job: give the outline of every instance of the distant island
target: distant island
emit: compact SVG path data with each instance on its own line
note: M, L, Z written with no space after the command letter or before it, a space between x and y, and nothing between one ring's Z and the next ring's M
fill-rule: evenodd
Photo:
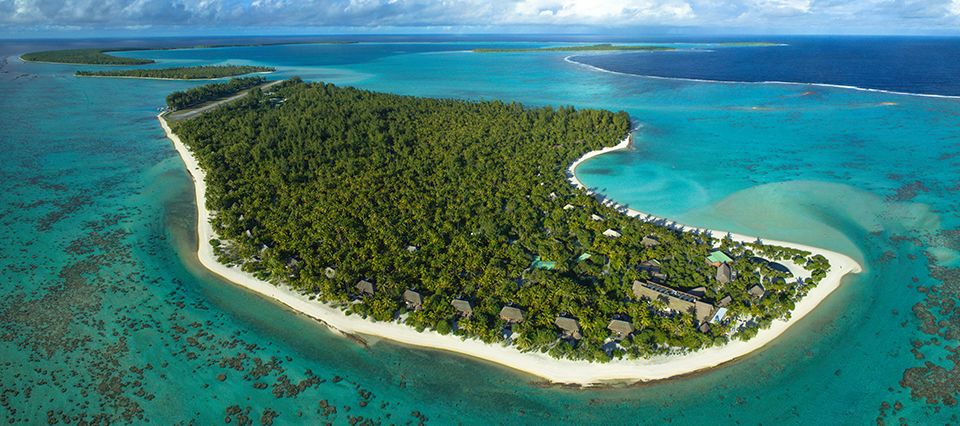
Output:
M74 64L105 65L141 65L154 63L154 60L134 58L119 57L107 54L107 52L117 51L120 49L70 49L68 50L57 50L27 53L20 56L22 60L27 61Z
M96 48L56 50L25 53L19 57L25 61L71 64L102 65L142 65L155 63L155 61L148 59L120 57L106 54L110 52L131 51L165 50L222 48L229 47L258 46L310 44L351 44L357 42L351 41L300 41L296 42L283 42L236 44L216 44L174 47L152 47L148 48L128 47Z
M480 53L500 53L523 52L571 52L594 51L669 51L676 50L676 48L665 46L641 45L624 45L602 44L595 44L593 45L585 45L552 47L530 48L483 48L473 49L473 52Z
M292 79L263 89L255 86L246 96L188 120L160 120L196 178L202 263L225 277L280 300L346 332L354 330L475 355L530 371L539 369L494 346L476 344L501 342L522 352L545 353L555 358L604 362L619 358L640 359L719 347L706 361L712 365L738 356L722 350L748 340L772 325L781 333L801 299L826 279L829 286L801 309L801 317L858 265L839 254L801 246L777 246L737 236L716 238L707 231L689 232L632 218L621 207L604 203L582 188L568 183L568 165L609 149L603 146L628 134L631 122L626 113L565 108L531 108L499 102L472 102L399 96ZM443 339L445 335L468 339L457 345Z
M115 77L157 79L172 79L185 80L222 78L254 73L264 73L276 71L273 67L251 66L221 65L219 66L208 66L180 67L156 69L139 69L96 71L77 71L74 75L82 77Z

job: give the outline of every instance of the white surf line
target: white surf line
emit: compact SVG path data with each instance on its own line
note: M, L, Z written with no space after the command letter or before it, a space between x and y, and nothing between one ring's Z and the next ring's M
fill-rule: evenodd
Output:
M777 81L759 81L755 82L747 81L714 80L678 77L669 77L650 75L635 74L610 70L576 61L572 58L585 55L580 54L565 56L564 61L572 64L590 69L594 71L624 76L639 78L663 80L683 81L704 83L725 84L744 84L757 85L768 84L781 85L812 86L851 90L886 94L902 96L909 96L944 99L960 99L959 95L944 95L906 92L902 92L880 89L866 88L854 86L824 83L812 83Z

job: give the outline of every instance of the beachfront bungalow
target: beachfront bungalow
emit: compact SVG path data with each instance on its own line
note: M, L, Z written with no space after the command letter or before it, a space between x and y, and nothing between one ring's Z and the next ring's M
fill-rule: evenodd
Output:
M716 275L716 280L722 285L728 284L733 281L734 277L733 271L729 264L725 263L721 263L717 268Z
M623 235L619 232L615 230L611 229L608 229L603 232L603 235L612 238L618 238L622 236Z
M715 267L719 267L721 264L733 262L733 261L727 254L720 250L714 250L706 259L707 263Z
M558 316L555 321L555 325L562 330L564 338L571 338L575 340L581 339L580 328L578 322L574 319L566 317Z
M701 333L705 334L709 333L711 329L709 323L705 322L703 322L699 325L698 329Z
M633 283L633 290L634 296L638 299L647 299L651 301L658 300L664 303L668 309L675 312L688 313L692 314L698 322L703 322L710 318L714 310L714 305L701 301L699 297L651 282L642 282L638 280Z
M648 260L640 263L637 267L638 270L648 272L654 281L661 284L665 283L668 277L667 275L661 272L661 264L658 260L654 259L652 260Z
M415 310L420 310L422 307L422 298L421 293L408 289L403 292L403 299L408 309Z
M472 316L472 307L469 301L461 299L454 299L451 304L459 313L463 317L467 318Z
M375 290L374 284L366 280L362 280L357 283L356 288L362 295L373 295Z
M727 295L721 299L718 303L718 306L724 307L732 303L732 297L729 295Z
M759 284L757 284L748 289L748 293L753 297L758 299L764 297L765 293L765 289Z
M602 221L605 219L601 216L596 214L591 214L591 219L594 221Z
M330 267L326 267L324 271L324 275L329 279L331 279L335 278L336 274L336 270L334 268Z
M649 248L652 247L657 246L661 243L655 238L651 236L646 236L641 240L641 244L645 247Z
M625 338L634 332L634 328L631 322L618 319L612 319L607 327L617 339L621 339Z
M521 323L524 319L523 312L519 309L514 307L508 306L504 306L499 314L500 318L508 323Z

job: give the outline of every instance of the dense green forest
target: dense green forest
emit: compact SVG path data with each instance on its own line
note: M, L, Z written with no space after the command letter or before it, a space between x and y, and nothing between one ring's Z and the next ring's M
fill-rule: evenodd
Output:
M536 48L480 48L472 50L478 53L494 53L517 52L539 52L544 51L548 52L553 51L567 52L590 51L668 51L675 50L675 48L664 46L637 45L594 44L596 45L586 45Z
M24 61L30 61L77 64L106 65L140 65L153 63L155 61L147 59L128 58L109 55L105 52L113 51L108 49L68 49L27 53L21 56Z
M74 74L78 76L113 77L153 78L176 79L208 79L229 77L253 73L268 72L273 72L276 68L256 66L219 65L221 66L207 66L179 67L156 69L135 69L100 71L78 71Z
M221 239L210 241L222 262L237 265L272 283L284 283L355 314L379 321L400 320L411 326L493 342L503 340L505 323L498 314L506 304L522 309L525 321L512 325L511 343L521 350L548 352L551 356L602 361L620 357L634 358L721 344L732 338L749 338L776 318L784 317L829 267L824 258L802 251L759 244L738 244L728 239L677 230L630 218L568 183L565 168L586 152L621 141L632 127L627 113L562 107L528 108L515 103L430 99L384 94L292 79L191 119L175 123L173 129L192 151L206 172L207 206L213 213L212 223ZM663 302L636 298L630 289L634 281L656 278L648 266L656 259L669 287L687 291L703 285L703 300L714 302L729 296L727 321L716 323L706 332L699 330L691 312L665 313ZM715 278L717 269L705 260L717 242L733 259L730 266L738 272L730 284L720 285ZM755 256L804 264L815 278L796 283L786 270ZM562 339L554 322L561 315L579 320L581 340ZM611 318L625 319L637 330L617 344L609 344ZM422 294L422 310L408 310L401 297L408 288ZM456 298L472 304L472 315L462 318L450 303ZM373 295L363 296L356 286L361 279L372 283ZM747 290L762 282L767 295L751 296ZM620 237L603 235L618 230Z
M166 101L168 107L172 110L177 110L194 106L213 100L229 96L245 90L265 83L267 80L259 76L246 77L234 78L224 83L212 83L196 87L183 91L174 92L167 96Z

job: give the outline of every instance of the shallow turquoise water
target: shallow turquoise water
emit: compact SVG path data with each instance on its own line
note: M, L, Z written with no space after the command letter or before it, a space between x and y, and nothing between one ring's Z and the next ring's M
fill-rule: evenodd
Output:
M6 190L0 194L0 292L0 348L4 396L0 418L31 424L46 421L48 412L138 420L138 410L154 422L222 422L230 405L247 408L256 423L267 408L278 413L277 424L322 420L321 399L339 409L325 419L341 424L358 415L388 423L417 422L410 412L419 411L435 424L468 423L734 423L802 424L829 419L830 423L862 424L876 420L882 402L906 404L898 414L919 423L955 422L956 409L914 401L899 383L905 369L921 365L912 352L911 339L927 340L910 308L924 297L915 287L932 284L926 254L935 252L941 265L956 265L957 237L941 231L958 228L960 101L803 86L702 83L646 79L599 72L563 61L565 54L476 54L465 51L475 44L373 44L310 45L139 52L126 55L159 59L161 64L244 63L278 66L277 78L293 75L403 94L517 101L538 105L572 105L627 110L640 124L633 149L594 159L579 169L585 183L634 208L694 224L829 247L862 259L866 273L850 279L814 313L765 350L723 368L690 377L638 387L580 390L543 386L532 377L457 356L378 342L366 347L334 335L319 324L210 276L192 260L195 217L190 180L153 116L166 94L198 83L73 78L75 66L8 63L0 76L0 117ZM949 366L940 345L923 346L926 359ZM304 384L294 396L286 381Z

